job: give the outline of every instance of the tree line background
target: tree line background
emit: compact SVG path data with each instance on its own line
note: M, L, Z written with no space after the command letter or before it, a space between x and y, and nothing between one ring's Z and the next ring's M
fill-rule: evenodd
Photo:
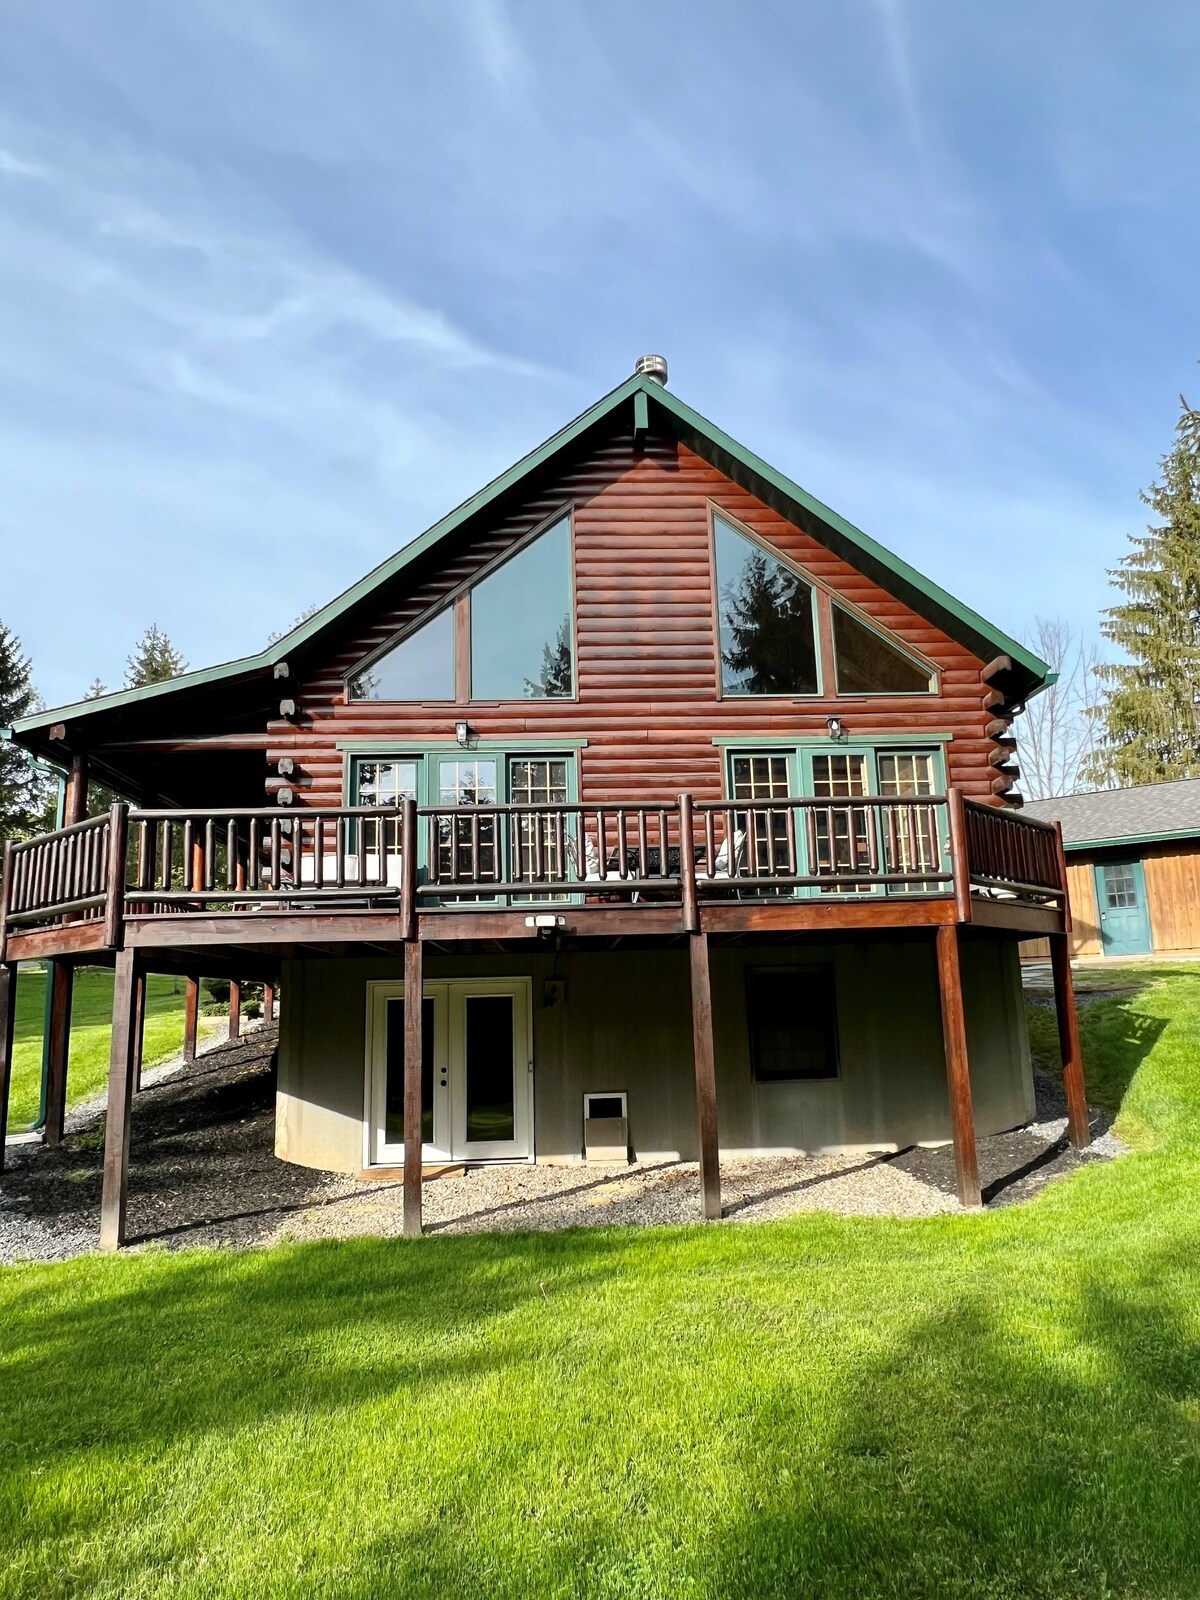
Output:
M1098 641L1059 618L1035 617L1025 631L1025 642L1057 675L1056 681L1031 700L1016 725L1022 790L1029 798L1051 797L1089 788L1115 787L1200 776L1200 416L1181 395L1174 441L1161 462L1159 477L1140 497L1153 516L1145 532L1128 536L1132 547L1108 578L1121 597L1100 616ZM49 774L27 762L21 750L0 739L0 843L53 827L57 787ZM30 662L16 634L0 619L0 732L42 707ZM151 624L128 655L123 688L135 688L174 678L188 666L163 630ZM83 695L90 700L110 691L97 677ZM103 808L111 798L92 785L91 809ZM1101 654L1100 639L1112 647L1112 654Z

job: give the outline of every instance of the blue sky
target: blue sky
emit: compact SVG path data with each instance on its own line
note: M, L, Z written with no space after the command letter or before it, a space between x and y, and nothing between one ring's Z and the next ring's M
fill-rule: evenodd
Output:
M1136 498L1170 441L1180 390L1200 394L1195 184L1200 8L1052 0L974 6L950 0L666 4L650 0L219 0L0 0L0 616L21 634L49 703L75 699L95 675L117 686L133 639L154 620L197 667L254 649L309 604L323 602L628 374L641 351L663 351L682 397L1010 632L1056 612L1093 631L1111 566L1145 518Z

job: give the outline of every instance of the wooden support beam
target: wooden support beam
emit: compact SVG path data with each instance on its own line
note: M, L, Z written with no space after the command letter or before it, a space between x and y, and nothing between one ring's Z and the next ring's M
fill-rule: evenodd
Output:
M136 1010L136 959L134 950L118 951L115 967L112 1038L107 1105L100 1231L100 1248L105 1251L115 1251L125 1242L129 1147L131 1130L133 1039Z
M1049 938L1064 1087L1067 1106L1068 1134L1072 1145L1076 1150L1085 1148L1092 1142L1090 1129L1068 938L1065 933L1053 933Z
M714 1038L713 1030L708 935L702 931L688 934L695 1081L699 1139L701 1204L702 1216L707 1220L719 1219L721 1215L721 1197Z
M937 965L958 1199L964 1207L979 1207L982 1203L977 1156L961 972L959 933L954 925L938 927L936 938Z
M135 1009L132 1046L132 1064L133 1092L140 1092L144 1036L147 978L146 972L139 970L135 980Z
M263 1015L264 1023L268 1025L273 1024L275 1020L276 1002L276 990L274 984L266 983L263 987Z
M76 753L72 758L65 787L63 817L63 826L68 827L84 820L87 816L88 758L84 753Z
M0 1172L3 1172L14 1045L17 990L17 966L13 963L0 964Z
M241 1013L242 987L239 981L231 980L229 990L228 1037L231 1042L239 1039L241 1035Z
M200 991L200 982L198 978L189 976L186 981L185 998L183 1055L185 1063L192 1064L196 1058Z
M421 1101L423 1050L423 952L420 940L412 939L405 943L404 966L404 1082L403 1105L404 1156L403 1209L403 1235L408 1238L419 1237L422 1231L422 1110Z
M50 988L50 1014L47 1059L47 1081L45 1119L43 1136L46 1146L55 1147L61 1144L64 1132L67 1076L69 1056L70 1024L73 990L73 971L69 963L51 960L48 964Z

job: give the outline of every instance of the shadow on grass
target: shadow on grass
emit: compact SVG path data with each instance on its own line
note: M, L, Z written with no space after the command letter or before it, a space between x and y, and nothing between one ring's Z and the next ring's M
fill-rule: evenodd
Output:
M309 1548L307 1572L253 1594L524 1596L1008 1596L1185 1595L1199 1590L1200 1350L1187 1309L1196 1269L1183 1235L1123 1275L1110 1263L1040 1287L1022 1249L1003 1246L964 1273L953 1242L914 1265L879 1244L876 1230L820 1224L763 1235L695 1230L651 1238L612 1231L397 1243L355 1240L242 1256L159 1256L63 1269L51 1302L36 1271L7 1302L22 1338L0 1366L0 1415L8 1420L1 1539L32 1574L58 1537L69 1536L72 1593L148 1593L188 1562L187 1518L160 1523L153 1549L124 1543L125 1520L150 1512L194 1447L215 1454L231 1497L222 1534L240 1560L252 1561L265 1494L278 1537ZM334 1506L304 1498L303 1483L260 1465L259 1455L310 1435L348 1451ZM59 1471L112 1475L104 1493L69 1507L38 1496L38 1481ZM807 1293L807 1241L854 1241L840 1265L813 1257L826 1276ZM911 1270L925 1270L921 1297L900 1314L887 1308ZM183 1594L252 1592L215 1574L209 1588L182 1582ZM132 1499L124 1480L148 1462L154 1479Z

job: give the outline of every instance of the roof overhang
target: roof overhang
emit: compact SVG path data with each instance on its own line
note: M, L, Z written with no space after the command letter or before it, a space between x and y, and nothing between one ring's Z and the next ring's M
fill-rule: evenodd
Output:
M657 428L669 434L907 604L986 663L1009 659L991 681L1013 705L1023 702L1053 679L1046 663L708 421L654 379L635 374L308 619L258 653L143 688L125 690L41 712L14 723L13 739L41 758L60 765L79 749L92 750L95 775L119 787L129 779L117 754L122 740L178 737L183 728L228 722L232 706L238 722L270 710L284 681L302 671L304 661L331 638L348 630L384 589L417 576L443 548L524 495L596 439L610 436L624 411L631 431Z

